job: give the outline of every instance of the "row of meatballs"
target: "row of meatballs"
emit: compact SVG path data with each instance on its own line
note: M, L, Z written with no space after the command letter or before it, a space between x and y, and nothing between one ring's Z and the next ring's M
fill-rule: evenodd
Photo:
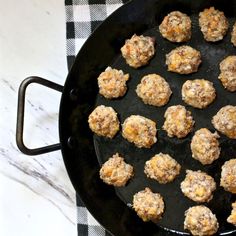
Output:
M216 184L213 178L209 175L199 170L197 171L187 170L185 179L181 183L180 188L184 195L195 202L200 203L209 202L213 197L213 192L216 188ZM190 231L194 235L211 235L217 232L218 228L218 223L216 218L209 208L202 205L189 208L185 213L184 228ZM150 221L157 222L162 216L164 212L164 201L162 197L159 193L154 193L148 188L145 189L133 195L133 208L143 221ZM146 176L157 181L161 184L165 184L173 181L180 172L181 167L176 160L167 154L159 153L145 163L144 172ZM133 177L134 173L134 169L131 165L126 163L123 158L117 153L110 158L103 164L100 170L100 178L107 184L118 187L125 186L129 179ZM236 159L231 159L222 166L220 185L227 191L234 193L236 193ZM233 209L230 216L227 219L228 222L236 226L236 202L232 204Z
M155 39L151 37L147 37L134 35L131 39L126 40L125 45L121 49L122 56L126 59L127 64L134 68L137 68L146 65L150 59L154 56L155 52ZM163 37L172 42L184 42L188 41L191 37L191 21L190 17L185 14L178 11L173 11L166 16L163 20L159 27L159 31ZM210 7L199 14L199 22L200 28L206 41L216 42L223 39L227 32L229 25L227 19L221 11L217 10L213 7ZM188 52L188 56L194 58L198 59L192 63L193 68L186 68L182 69L178 68L178 73L185 74L191 73L195 71L200 63L197 53L193 50ZM236 23L235 23L232 32L231 37L231 41L235 47L236 45ZM174 71L177 69L169 67L169 71Z
M143 77L136 90L138 96L142 99L145 104L156 106L163 106L168 102L172 92L169 85L164 78L156 74L150 74ZM212 82L207 80L199 79L191 81L187 81L182 89L182 96L184 101L190 105L199 108L204 108L210 104L216 98L216 92ZM98 80L99 93L107 99L115 99L124 96L127 90L127 86L126 84L130 77L130 75L125 73L121 70L119 70L109 67L99 75ZM181 46L171 51L166 57L166 63L168 66L168 70L180 73L189 73L196 72L201 61L200 52L188 46ZM236 56L232 55L225 58L220 64L220 73L218 77L225 89L231 92L236 92Z
M168 102L172 93L171 89L168 83L164 78L157 74L148 74L143 77L140 82L137 86L136 91L137 95L141 98L144 103L150 105L160 107L166 105ZM182 92L182 98L184 102L193 107L201 109L205 108L215 100L216 96L216 91L214 87L212 82L204 79L197 79L193 80L188 80L183 84L181 94ZM129 74L124 74L122 70L113 69L109 66L106 70L99 75L98 80L99 93L106 98L109 99L121 97L126 93L127 89L126 83L129 78ZM236 79L231 80L228 78L236 78L236 56L230 56L221 63L223 65L227 59L228 60L233 57L234 59L233 65L235 65L235 71L233 72L231 77L229 77L229 70L226 70L226 73L222 68L222 72L219 77L224 81L224 85L232 91L236 88ZM227 76L227 82L224 80ZM229 65L232 66L232 63Z
M122 136L127 140L140 148L150 148L157 140L156 136L157 132L156 123L150 119L139 115L132 115L126 119L122 125ZM195 122L190 112L182 105L169 106L164 115L165 120L162 128L166 131L168 136L170 137L185 138L192 130ZM120 123L117 114L113 108L100 105L95 108L89 116L88 121L90 129L99 136L105 136L103 137L113 138L120 129ZM217 133L211 133L208 129L204 128L197 131L193 137L191 145L193 154L193 157L199 160L204 164L209 164L219 156L219 145L217 138L219 137ZM212 119L212 123L215 128L216 129L223 134L232 139L236 139L236 106L229 105L222 107ZM208 157L211 153L212 155L211 161L204 160L204 155Z
M222 40L228 31L229 25L228 21L223 12L218 10L213 7L209 7L211 8L205 9L199 13L199 23L200 29L203 34L205 40L209 42L216 42ZM176 42L176 43L189 41L191 37L191 30L192 26L190 17L187 15L179 11L173 11L168 14L163 20L159 27L160 32L163 37L172 42ZM235 47L236 45L236 24L235 22L231 35L231 41Z

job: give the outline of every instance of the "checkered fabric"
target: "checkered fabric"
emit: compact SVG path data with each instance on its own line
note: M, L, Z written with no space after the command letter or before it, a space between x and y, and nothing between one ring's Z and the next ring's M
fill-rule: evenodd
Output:
M98 25L109 15L123 4L129 0L65 0L66 16L66 26L67 48L67 58L68 68L72 68L71 67L74 61L76 55L85 41ZM77 226L78 236L110 236L110 234L103 229L99 224L91 215L84 206L78 195L77 196Z
M114 11L129 0L65 0L66 15L67 43L67 53L68 69L72 65L76 55L85 41L101 22Z
M85 207L79 196L77 194L76 198L77 202L77 228L78 236L111 236L93 217Z

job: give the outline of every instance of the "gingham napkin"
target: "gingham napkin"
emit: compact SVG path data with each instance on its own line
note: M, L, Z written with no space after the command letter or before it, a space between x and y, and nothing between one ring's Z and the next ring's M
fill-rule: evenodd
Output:
M69 68L71 67L74 61L76 55L85 41L98 25L109 15L123 4L129 0L65 0L66 16L67 57L68 67ZM110 234L105 231L99 224L91 215L84 206L78 195L77 197L77 224L78 236L109 236Z
M66 15L67 43L67 53L68 69L73 64L75 57L83 44L90 35L102 21L106 19L110 14L125 3L130 0L65 0Z

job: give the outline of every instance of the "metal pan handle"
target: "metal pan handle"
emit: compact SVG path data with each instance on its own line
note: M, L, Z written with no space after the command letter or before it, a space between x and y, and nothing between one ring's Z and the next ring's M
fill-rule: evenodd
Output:
M25 101L25 95L27 87L32 83L36 83L42 85L60 92L62 92L63 88L64 87L55 83L36 76L31 76L22 81L18 91L18 104L17 115L16 136L16 141L17 145L21 152L28 155L37 155L46 153L54 151L61 149L61 145L60 143L47 146L33 149L27 148L24 143L23 138L24 121Z

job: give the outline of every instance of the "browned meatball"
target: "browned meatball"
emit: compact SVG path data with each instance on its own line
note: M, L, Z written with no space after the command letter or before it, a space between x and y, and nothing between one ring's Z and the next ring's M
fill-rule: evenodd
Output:
M231 35L231 41L234 46L236 46L236 21L233 26L233 29Z
M159 27L160 32L164 38L165 38L172 42L184 42L188 41L191 37L191 19L185 14L179 11L174 11L165 16L165 17Z
M220 182L220 186L222 186L225 190L230 192L232 193L236 193L236 159L232 159L230 160L225 162L223 166L222 167L221 177Z
M218 132L212 133L207 129L206 128L202 128L195 132L191 142L192 157L197 160L201 162L203 165L210 164L214 161L219 158L220 154L219 140L217 140L220 136L216 133Z
M184 180L181 184L181 189L184 195L192 200L200 203L204 202L208 202L212 199L213 195L212 194L213 192L216 188L216 184L213 178L207 174L203 172L199 171L195 171L187 170L186 172L187 174Z
M167 182L172 182L175 178L180 172L181 167L176 160L171 157L171 156L167 154L160 153L158 154L157 154L148 161L145 163L145 167L144 171L147 176L148 177L157 180L159 183L164 184L169 183Z
M197 72L199 66L201 62L201 56L200 52L193 48L189 46L180 46L173 50L169 53L166 56L166 64L168 67L168 71L175 72L181 74L189 74L195 72Z
M184 229L185 229L190 231L192 235L197 236L207 236L212 235L216 233L219 227L219 225L216 216L212 213L210 209L205 206L201 205L197 206L195 206L188 209L185 213Z
M222 40L225 35L226 35L228 28L229 25L228 24L227 18L225 17L224 13L220 11L215 9L214 7L210 7L209 9L204 9L204 11L200 12L199 15L199 24L204 37L206 41L216 42L217 41Z
M212 122L213 125L217 130L225 135L230 138L235 139L236 139L236 106L227 105L227 106L221 108L215 116L213 117Z
M229 91L231 92L235 92L236 90L236 56L227 56L220 64L220 70L221 72L218 78L220 79L224 87L225 88Z
M107 161L103 164L100 170L100 178L106 183L110 185L117 186L115 187L125 186L128 181L133 175L133 167L130 165L125 163L124 158L123 158L117 153L114 155Z
M126 119L122 125L122 136L130 142L135 144L137 147L142 148L142 147L149 148L157 141L156 135L157 131L155 122L149 119L139 115L132 115Z
M162 196L158 193L153 193L149 188L145 188L145 190L143 190L137 193L133 196L133 207L136 212L141 219L146 222L147 221L151 221L156 222L161 218L164 211L164 202Z
M126 40L125 44L121 49L122 56L124 57L128 65L132 67L137 68L145 65L148 64L149 60L154 56L155 52L155 48L154 46L155 42L154 38L142 35L138 36L134 34L131 39Z
M232 203L232 208L231 215L227 218L227 222L233 224L235 227L236 225L236 202Z
M110 67L109 66L106 70L99 75L98 79L99 93L104 96L104 97L109 99L121 97L126 93L127 88L126 83L129 78L129 74L124 74L122 70L113 69Z
M175 136L179 138L182 138L188 135L188 133L190 133L193 127L194 123L194 121L190 111L187 111L185 107L181 105L177 105L175 106L170 106L166 111L164 115L165 119L164 126L163 124L163 129L168 133L166 134L170 137L174 137Z
M182 99L189 105L193 106L193 107L201 109L206 107L214 101L216 97L216 92L212 82L202 79L196 79L194 80L188 80L183 84L182 89Z
M165 79L160 76L156 74L150 74L143 77L140 84L138 84L136 91L137 95L142 99L145 104L147 104L160 107L168 103L170 97L172 93L172 92L169 85L165 80Z
M100 136L104 136L112 139L119 130L119 121L117 115L117 114L113 108L111 107L106 107L103 105L96 107L93 112L89 115L88 121L90 129L95 133Z

